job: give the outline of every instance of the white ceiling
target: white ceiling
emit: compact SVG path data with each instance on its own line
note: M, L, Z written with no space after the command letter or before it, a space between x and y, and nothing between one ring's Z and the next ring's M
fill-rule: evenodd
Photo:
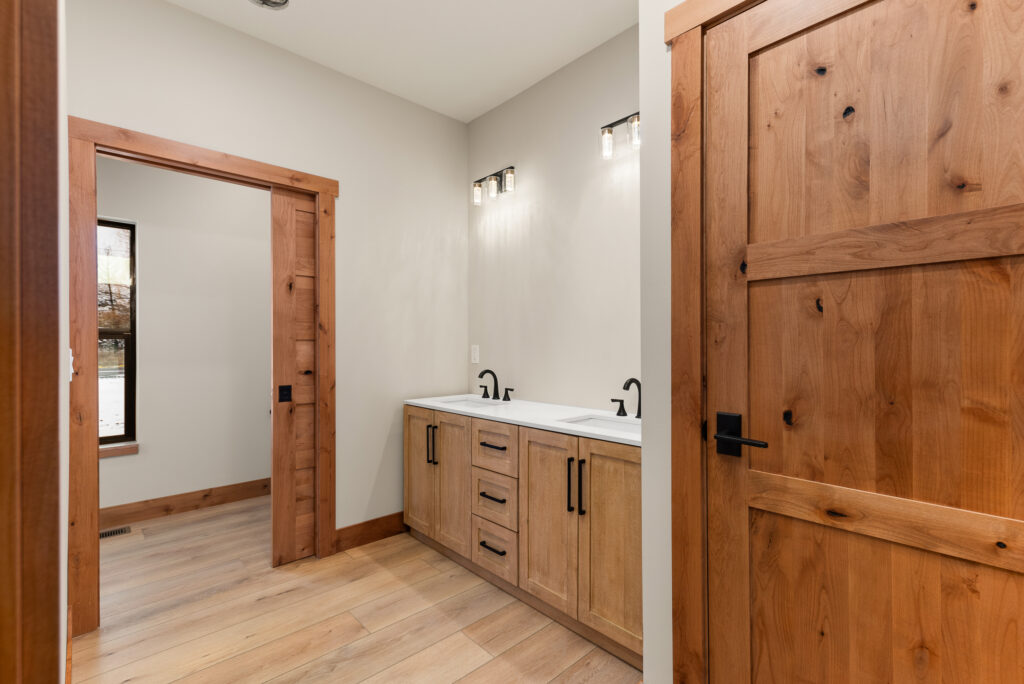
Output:
M174 4L441 113L467 123L638 22L637 0L361 0L292 0L287 10L273 11L257 7L247 0L168 0Z

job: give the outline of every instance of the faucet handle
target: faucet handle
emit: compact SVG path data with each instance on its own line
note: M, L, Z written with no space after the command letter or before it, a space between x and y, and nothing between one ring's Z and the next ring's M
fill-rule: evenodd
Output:
M623 417L628 415L624 407L624 399L616 399L614 398L609 401L618 402L618 409L616 415Z
M490 399L489 388L485 385L480 385L479 387L483 389L482 399Z
M511 401L509 394L510 392L515 391L514 388L510 388L506 387L504 391L504 395L502 401L508 402Z

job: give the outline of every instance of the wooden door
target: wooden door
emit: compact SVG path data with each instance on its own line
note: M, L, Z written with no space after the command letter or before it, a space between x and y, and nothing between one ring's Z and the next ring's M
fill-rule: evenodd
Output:
M642 553L640 448L597 440L579 439L578 479L582 480L583 497L578 497L579 533L579 576L578 620L638 653L642 651Z
M435 540L466 557L470 557L472 484L471 447L471 418L444 412L435 412L436 433L433 459L436 469L437 489Z
M575 465L578 454L578 437L520 427L519 432L519 481L520 485L519 562L519 586L573 618L577 618L578 516L576 510Z
M433 538L435 531L435 468L430 446L433 439L434 419L434 412L420 407L406 406L404 412L404 522L411 528Z
M313 195L274 187L271 194L273 273L273 384L272 549L273 565L280 565L315 553L316 395L316 304L316 203Z
M768 442L767 449L743 448L741 457L717 454L713 437L708 444L709 647L713 682L1024 682L1024 281L1024 277L1024 50L1024 5L1016 0L878 0L874 2L768 0L706 32L706 186L707 398L709 433L716 429L716 412L742 413L744 435Z

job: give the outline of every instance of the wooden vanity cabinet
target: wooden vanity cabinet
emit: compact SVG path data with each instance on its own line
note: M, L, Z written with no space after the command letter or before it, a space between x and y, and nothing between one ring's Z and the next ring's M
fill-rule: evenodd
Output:
M404 417L405 461L404 465L405 487L405 523L415 529L465 557L471 556L471 418L406 405Z
M520 428L520 484L519 587L639 654L642 650L641 499L640 448L543 431Z
M642 646L641 473L639 448L616 443L580 438L577 466L582 473L582 496L579 503L579 558L578 620L636 652L641 652Z
M576 512L575 463L578 452L578 437L563 434L520 427L520 460L519 587L573 618L577 618L578 562L578 517Z
M635 654L642 654L641 500L641 449L636 447L414 407L405 406L405 522L416 531L471 561L470 565L518 588L524 600L545 604L572 619L570 623L590 628Z

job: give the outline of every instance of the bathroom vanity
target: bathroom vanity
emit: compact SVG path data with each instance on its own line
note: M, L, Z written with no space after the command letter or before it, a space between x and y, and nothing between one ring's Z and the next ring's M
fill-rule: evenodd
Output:
M468 394L406 401L404 416L405 483L404 516L414 535L563 624L609 647L626 660L639 664L642 652L641 522L640 420L605 412L518 400L500 402Z

